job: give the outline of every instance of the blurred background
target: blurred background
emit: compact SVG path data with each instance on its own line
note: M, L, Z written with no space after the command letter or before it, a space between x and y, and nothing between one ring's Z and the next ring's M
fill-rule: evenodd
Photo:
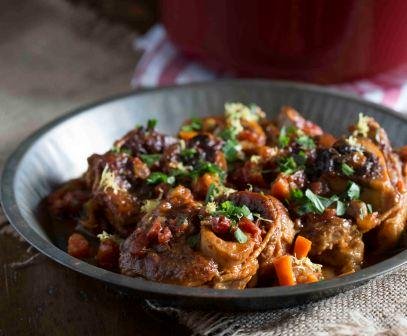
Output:
M326 85L391 107L404 113L407 109L407 25L407 0L288 0L284 1L246 0L161 0L28 0L22 1L0 0L0 142L5 150L0 150L0 164L21 139L48 121L75 107L107 96L137 88L187 83L229 77L263 77L306 81Z

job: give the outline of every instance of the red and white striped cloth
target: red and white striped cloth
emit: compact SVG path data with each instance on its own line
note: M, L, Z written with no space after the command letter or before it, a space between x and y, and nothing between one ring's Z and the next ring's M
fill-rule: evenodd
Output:
M170 41L164 28L162 25L155 25L152 29L143 36L138 38L134 41L134 48L143 50L144 52L135 70L131 83L134 88L162 86L166 85L205 81L218 78L233 77L233 74L218 73L184 57L175 47ZM407 65L389 72L381 74L373 78L334 85L330 86L345 91L357 94L368 100L388 106L407 114Z

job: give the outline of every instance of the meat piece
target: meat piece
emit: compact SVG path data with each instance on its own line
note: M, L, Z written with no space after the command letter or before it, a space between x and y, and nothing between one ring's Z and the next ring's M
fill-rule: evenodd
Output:
M48 196L47 201L47 206L48 210L52 216L61 217L61 216L70 217L75 217L79 215L82 209L84 203L87 202L90 197L90 193L84 180L85 179L75 179L68 182Z
M306 134L311 136L315 136L322 135L323 133L322 129L311 121L307 120L300 115L300 113L293 108L289 106L283 106L277 118L277 122L279 127L288 126L293 126L301 130Z
M174 137L168 136L160 133L154 130L150 130L143 127L139 127L127 133L124 137L120 139L115 142L115 146L121 149L126 149L130 150L133 156L138 156L141 154L150 154L161 153L169 146L178 141Z
M402 194L398 203L393 207L389 210L379 216L380 224L377 230L375 238L375 248L376 252L383 252L391 250L395 248L398 244L403 234L405 234L407 225L407 193Z
M217 266L215 262L202 256L202 255L194 251L182 240L169 248L162 251L148 251L142 258L135 256L132 252L135 235L133 234L123 244L119 261L121 273L132 277L139 276L143 277L149 280L186 286L203 286L212 280L217 274Z
M312 241L311 251L309 255L311 259L324 265L333 266L338 274L353 272L359 269L363 261L364 249L364 244L362 240L362 235L355 225L348 220L335 216L329 216L313 214L309 214L304 221L305 225L300 232L301 235Z
M264 146L266 143L266 136L264 131L257 121L251 121L242 119L241 122L243 129L237 136L237 137L244 152L254 154L258 146Z
M210 259L212 259L224 269L243 264L253 251L257 243L255 239L249 238L246 243L240 243L233 241L226 241L220 238L208 227L202 226L200 233L200 249L203 255Z
M272 270L272 260L277 256L284 254L291 245L294 238L294 224L290 219L284 206L274 197L253 192L247 191L243 191L232 194L228 199L240 206L245 205L253 212L260 215L262 219L258 223L265 232L258 243L254 238L256 236L249 236L252 238L248 242L246 248L252 244L254 245L251 253L244 253L240 258L246 260L240 264L223 271L223 275L216 281L215 288L244 288L258 270L257 276L261 277L269 277ZM235 286L244 286L242 287L233 287ZM242 249L247 252L244 248ZM263 281L263 279L258 280Z
M187 158L185 158L185 164L195 166L201 161L205 161L217 164L220 167L225 170L226 168L226 161L222 149L224 142L223 140L209 133L200 133L187 142L187 148L193 148L197 151L194 154Z
M95 258L99 266L105 269L109 270L113 270L117 269L120 252L118 244L111 238L102 240L100 244Z
M67 250L70 255L77 258L82 259L88 258L90 255L90 247L89 243L86 238L82 235L78 233L74 233L69 237L68 242Z

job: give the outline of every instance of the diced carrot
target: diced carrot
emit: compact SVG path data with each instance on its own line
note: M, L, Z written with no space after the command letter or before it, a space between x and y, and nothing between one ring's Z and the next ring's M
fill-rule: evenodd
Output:
M183 131L181 130L178 135L179 135L180 138L184 140L189 140L195 137L198 133L194 131Z
M335 137L328 133L322 133L318 138L318 143L321 147L325 148L329 148L330 147L335 143L336 139Z
M307 279L305 283L309 283L318 282L319 280L316 275L312 274L308 274L307 277Z
M294 254L296 258L300 259L305 258L308 254L311 248L312 242L304 237L302 236L297 236L294 246Z
M277 177L277 178L274 182L271 187L271 195L279 199L280 200L284 200L290 197L290 188L289 184L287 180L284 176L281 175Z
M288 255L284 255L273 260L273 264L276 272L279 283L279 285L284 286L288 286L295 285L296 283L295 276L293 271L292 262L292 257Z

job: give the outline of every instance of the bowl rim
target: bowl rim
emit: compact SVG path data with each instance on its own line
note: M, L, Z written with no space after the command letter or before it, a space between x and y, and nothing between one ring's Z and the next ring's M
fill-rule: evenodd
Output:
M42 237L32 229L21 214L16 202L16 197L14 187L14 181L18 167L22 159L31 146L50 130L66 121L95 107L120 100L128 97L144 95L150 93L177 91L194 88L198 89L210 86L232 86L245 84L297 89L303 91L331 96L361 104L398 118L402 122L407 122L407 116L404 116L389 108L351 95L315 85L289 81L281 81L257 79L227 79L180 85L176 85L157 88L146 88L112 96L78 108L46 124L22 141L14 152L9 156L4 165L1 177L0 197L3 210L10 223L23 238L38 250L56 262L80 273L111 284L135 290L151 296L192 298L197 299L213 298L223 300L237 299L246 300L263 298L268 299L286 298L310 294L322 291L335 291L339 288L348 288L360 284L378 276L391 271L407 263L407 250L402 251L387 259L352 274L316 283L285 287L274 287L250 288L243 290L224 290L208 288L192 287L160 283L139 278L134 278L105 270L73 257Z

